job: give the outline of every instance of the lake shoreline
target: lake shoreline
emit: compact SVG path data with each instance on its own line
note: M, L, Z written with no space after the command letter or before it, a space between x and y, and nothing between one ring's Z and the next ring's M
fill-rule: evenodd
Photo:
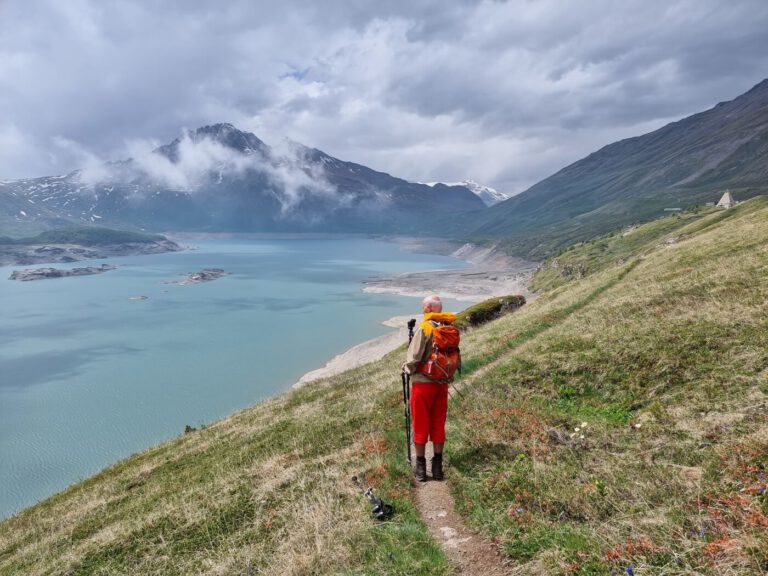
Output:
M6 313L0 334L4 354L0 361L3 384L0 388L0 450L7 465L0 468L0 517L4 517L46 498L132 454L180 435L188 425L198 428L285 393L296 379L352 345L386 332L377 323L390 316L411 314L416 302L409 298L361 293L362 282L372 276L464 265L453 258L409 252L379 236L268 237L257 240L213 236L193 243L199 246L168 254L128 256L107 261L118 269L107 274L47 282L0 282L0 294ZM166 284L209 268L219 268L230 274L213 282L177 287Z
M453 256L470 264L468 268L449 269L395 274L370 279L363 282L362 292L418 297L438 293L444 298L474 303L493 297L514 294L523 294L528 302L536 298L529 288L532 275L538 267L537 263L508 256L492 248L479 247L471 244L458 245L445 240L404 237L392 237L385 240L401 245L410 251ZM408 341L407 322L411 316L398 316L383 321L382 325L396 329L384 335L360 343L335 356L322 367L305 373L291 388L298 388L315 381L326 378L377 360L401 346ZM415 307L413 317L418 319L422 314Z
M441 292L446 298L449 286L441 281L424 287L425 272L394 273L390 270L424 270L432 266L443 268L434 274L457 273L476 287L476 301L488 296L483 283L501 287L501 281L482 277L504 267L490 267L478 275L477 270L445 255L467 256L461 246L444 241L355 235L333 236L336 240L350 239L349 248L327 248L312 241L309 249L291 242L285 254L294 254L292 268L284 268L280 247L261 251L238 241L221 251L206 246L208 240L220 240L219 235L201 240L201 246L162 256L146 255L119 261L118 272L61 284L42 282L23 287L14 282L5 282L3 296L15 315L0 334L19 348L6 358L12 371L4 372L15 388L4 395L0 434L9 441L2 449L14 466L4 469L0 484L0 519L57 493L79 478L88 477L135 452L174 437L189 424L196 426L222 419L236 411L287 392L295 378L313 367L306 380L338 373L362 363L374 361L407 342L406 322L420 313L419 301L362 293L368 281L393 293ZM348 338L343 342L324 342L307 364L290 374L287 357L273 366L259 364L264 346L249 347L254 357L236 351L237 345L250 340L254 329L269 336L267 358L295 349L293 335L277 329L262 330L261 314L278 313L278 327L287 325L286 317L305 321L305 314L320 314L321 308L310 297L297 308L291 294L260 292L260 278L294 278L296 270L307 270L294 281L351 310L343 318L358 319L333 325ZM183 274L217 265L233 275L197 288L174 290L165 286L171 273ZM90 401L99 413L106 407L116 407L107 421L71 416L88 413ZM209 378L197 378L209 371L214 361L220 383L212 390ZM383 331L375 325L386 317L391 331L380 338L364 339ZM320 316L309 325L322 326L337 318ZM39 396L47 399L29 408L20 402ZM351 257L354 279L345 285L349 272L342 272ZM57 461L63 453L68 457L56 468L39 464ZM64 341L77 343L78 350L56 348ZM363 247L369 239L389 247ZM202 406L192 399L208 394ZM235 339L233 329L243 329L243 336ZM147 300L146 305L136 307L135 300ZM164 373L157 372L157 366L168 366ZM14 338L23 332L31 338Z

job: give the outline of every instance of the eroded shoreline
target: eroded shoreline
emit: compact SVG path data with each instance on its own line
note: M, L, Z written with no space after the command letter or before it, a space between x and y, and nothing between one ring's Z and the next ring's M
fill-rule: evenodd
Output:
M536 298L529 288L531 278L539 264L507 256L493 249L466 244L457 248L448 242L438 241L431 246L427 240L407 238L390 239L410 250L452 255L471 264L466 268L404 273L372 278L364 282L363 292L393 294L405 296L420 297L436 293L445 298L469 302L478 302L492 297L513 294L523 294L528 302ZM383 325L395 328L392 332L356 345L335 356L322 367L304 374L292 387L297 388L317 380L339 374L345 371L379 359L407 342L407 320L412 317L420 317L419 309L414 309L414 316L399 316L383 321ZM452 246L452 252L446 250Z

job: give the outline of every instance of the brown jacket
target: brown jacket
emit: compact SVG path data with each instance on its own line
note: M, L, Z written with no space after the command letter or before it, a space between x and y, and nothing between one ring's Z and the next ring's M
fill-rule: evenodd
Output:
M417 365L425 360L431 347L431 336L427 336L419 326L416 330L408 348L406 355L406 360L403 367L406 373L410 374L411 382L433 382L429 377L416 371Z

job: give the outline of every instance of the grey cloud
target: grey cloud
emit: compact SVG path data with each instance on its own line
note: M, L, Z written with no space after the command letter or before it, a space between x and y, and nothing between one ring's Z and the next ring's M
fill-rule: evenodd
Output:
M92 157L122 159L136 140L170 141L185 127L228 121L273 143L287 136L340 157L414 180L459 180L468 176L507 191L517 191L617 137L630 136L735 97L766 77L768 6L763 0L592 1L586 2L552 0L383 2L330 0L320 3L291 0L281 3L239 0L216 4L201 0L106 3L93 0L8 0L0 3L0 179L68 172Z
M690 102L697 97L690 76L695 76L695 82L717 88L721 94L738 95L723 82L711 82L724 77L734 80L730 64L736 58L741 64L741 86L745 89L760 80L760 61L768 51L768 38L764 33L766 9L750 12L744 9L739 19L731 14L734 9L700 1L702 16L691 7L693 22L681 18L665 29L664 12L652 4L622 3L597 9L600 2L578 7L579 12L565 8L551 18L552 30L541 30L542 21L535 21L528 30L530 19L516 19L507 14L485 14L487 21L500 23L485 30L486 35L461 38L461 52L427 44L410 56L416 60L398 76L390 95L398 106L414 109L420 114L453 114L463 120L479 122L494 133L536 128L562 121L569 126L629 124L695 111ZM722 15L744 22L721 31ZM453 65L467 73L460 75L446 73ZM709 66L695 67L697 61L709 62ZM717 56L713 54L710 45L718 47ZM720 35L724 43L712 42ZM712 93L706 95L711 103Z

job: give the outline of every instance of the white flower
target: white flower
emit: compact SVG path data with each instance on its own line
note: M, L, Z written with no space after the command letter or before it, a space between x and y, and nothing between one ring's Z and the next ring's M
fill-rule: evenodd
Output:
M587 426L588 423L587 422L583 422L581 425L582 428L588 427Z
M579 437L580 439L584 439L585 437L582 433Z
M637 429L641 428L642 424L638 422L639 423L637 423L633 426Z
M574 430L575 432L579 432L580 430L580 428L579 427L575 427Z

